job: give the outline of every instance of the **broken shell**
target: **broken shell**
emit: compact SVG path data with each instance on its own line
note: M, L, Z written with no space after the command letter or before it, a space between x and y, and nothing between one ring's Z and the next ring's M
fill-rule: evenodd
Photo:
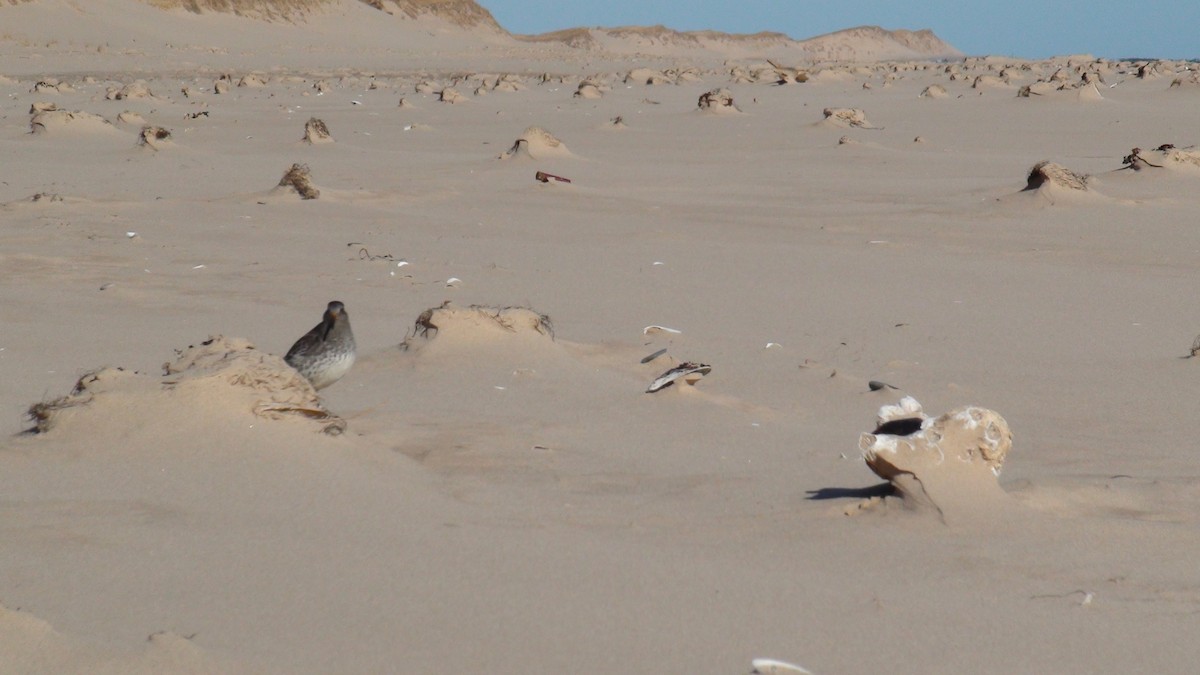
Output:
M691 385L712 370L710 365L690 362L684 362L660 375L647 389L645 393L653 393L670 386L681 379Z
M674 329L659 325L651 325L643 328L643 334L647 335L652 333L663 332L674 334L682 334L681 330Z
M811 671L796 665L772 659L759 658L752 660L752 675L812 675Z

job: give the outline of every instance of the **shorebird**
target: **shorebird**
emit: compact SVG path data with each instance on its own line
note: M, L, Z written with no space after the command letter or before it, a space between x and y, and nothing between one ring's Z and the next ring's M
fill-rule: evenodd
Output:
M314 388L318 390L333 384L345 375L354 364L356 357L356 346L348 316L341 301L332 301L328 305L321 322L296 342L285 356L285 361L311 382Z

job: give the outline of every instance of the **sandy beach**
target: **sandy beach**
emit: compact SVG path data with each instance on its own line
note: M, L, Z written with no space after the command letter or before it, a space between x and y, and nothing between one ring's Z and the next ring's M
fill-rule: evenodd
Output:
M1200 479L1189 422L1195 418L1200 264L1200 85L1193 62L964 57L932 35L862 31L807 41L593 31L538 39L513 37L464 4L407 15L400 2L246 3L281 10L274 16L163 9L135 0L0 3L0 673L751 673L753 659L777 659L817 673L1192 673L1200 653ZM316 393L280 359L333 299L344 302L357 340L357 363L340 381ZM997 413L1012 433L1002 471L973 453L998 437L968 421L962 435L934 430L934 419L967 406ZM864 460L865 435L936 458L887 481ZM920 435L877 432L880 408L919 400ZM667 370L688 362L712 367L704 377L645 392ZM295 165L309 189L280 184Z

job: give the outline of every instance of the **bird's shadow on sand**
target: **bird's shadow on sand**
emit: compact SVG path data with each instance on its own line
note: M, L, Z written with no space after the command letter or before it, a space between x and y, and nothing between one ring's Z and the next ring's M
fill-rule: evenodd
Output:
M872 486L863 488L851 488L831 487L809 490L807 500L856 499L866 499L874 497L885 497L894 495L894 487L889 481Z

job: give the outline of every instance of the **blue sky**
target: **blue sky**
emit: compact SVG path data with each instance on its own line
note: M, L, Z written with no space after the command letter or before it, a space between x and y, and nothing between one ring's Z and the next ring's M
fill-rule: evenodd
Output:
M1138 2L1130 0L1055 1L1009 0L1005 3L942 0L914 3L892 0L478 0L511 32L528 34L579 26L664 25L680 30L714 29L738 33L774 30L801 39L859 25L879 25L887 28L932 29L937 35L969 55L992 54L1034 58L1087 52L1100 57L1200 58L1200 0L1173 0Z

